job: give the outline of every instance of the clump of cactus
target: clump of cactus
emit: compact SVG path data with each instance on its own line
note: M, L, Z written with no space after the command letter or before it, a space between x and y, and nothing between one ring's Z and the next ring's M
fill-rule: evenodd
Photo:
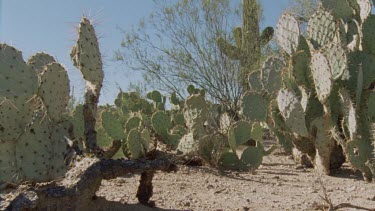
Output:
M72 114L67 113L67 107L69 99L70 87L68 75L64 67L55 61L53 57L45 53L38 53L30 57L26 63L23 59L21 52L6 44L0 44L0 81L0 96L1 100L0 107L0 182L9 182L18 183L23 180L44 181L49 181L64 175L67 169L67 165L70 160L72 142L75 138L84 140L85 150L96 149L96 133L94 129L96 109L103 78L102 63L94 28L88 19L84 18L80 21L79 36L71 54L74 65L80 69L86 81L86 103L82 106L78 106Z
M362 172L365 179L370 180L374 177L374 139L370 125L374 123L372 106L375 82L375 46L374 42L375 16L371 14L371 4L369 0L351 1L334 1L322 0L319 10L312 16L308 23L306 36L301 32L299 23L293 15L285 14L281 16L277 25L277 40L284 52L284 59L270 58L264 65L260 75L249 75L250 84L257 88L257 81L263 82L271 73L275 79L272 83L283 84L281 89L260 84L261 88L274 96L270 104L273 121L272 127L275 134L281 140L292 138L293 145L302 152L307 154L313 162L315 168L324 173L330 174L330 169L340 167L344 161L343 154L352 166ZM243 114L262 113L247 110L245 105ZM246 95L255 101L255 97ZM253 79L257 77L261 80Z
M0 168L0 182L12 182L17 183L24 180L45 181L64 175L67 168L64 161L68 158L68 142L67 138L72 138L73 128L68 116L64 113L69 99L70 86L66 70L50 56L44 53L38 53L29 58L27 64L22 57L22 53L13 47L6 44L0 44L0 75L1 80L0 91Z

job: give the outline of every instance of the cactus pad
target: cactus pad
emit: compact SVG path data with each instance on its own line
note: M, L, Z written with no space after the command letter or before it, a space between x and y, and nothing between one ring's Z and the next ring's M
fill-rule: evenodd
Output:
M31 69L24 61L21 52L17 50L13 47L5 44L0 44L0 96L5 97L11 100L21 99L25 101L29 100L35 93L37 88L37 80L38 80L36 72Z
M142 137L140 132L136 129L132 129L129 133L127 139L127 146L131 154L131 156L133 159L137 159L143 156L144 155L144 151L142 145Z
M156 111L152 116L151 123L152 121L152 127L154 128L155 132L159 134L164 137L165 137L168 135L168 131L171 126L170 119L168 115L163 111Z
M78 104L75 108L72 116L71 121L74 127L74 134L75 138L84 138L84 119L83 110L83 106L82 104Z
M125 138L124 129L124 128L120 121L119 122L119 117L114 113L110 111L103 111L102 116L102 125L108 135L112 137L113 139L118 140Z
M344 49L341 45L340 43L330 43L323 48L323 53L328 61L330 66L333 81L339 79L346 70L347 70L348 66L348 62L346 53Z
M70 55L72 60L75 67L79 68L85 80L89 81L94 84L101 84L103 80L104 76L102 68L102 62L101 55L99 49L99 44L95 32L95 30L91 23L88 19L84 17L80 23L79 29L77 43L72 49Z
M308 37L312 42L313 44L318 46L319 47L323 46L331 42L332 42L335 37L337 29L337 26L334 17L328 12L321 8L319 10L315 12L311 18L308 23L307 32Z
M248 77L249 82L249 86L252 91L257 92L262 92L263 88L261 77L261 72L259 71L254 71L250 73Z
M259 148L261 147L255 147L251 146L247 148L246 148L242 154L240 159L247 167L249 169L252 171L256 170L261 165L263 158L263 149Z
M33 123L25 129L25 133L22 134L18 140L16 146L16 154L17 166L22 177L27 180L41 181L48 180L64 175L66 168L64 161L64 154L67 148L67 143L64 137L70 137L66 132L70 129L67 127L60 127L60 125L55 125L46 119L43 120L44 114L45 113L41 112L37 114Z
M0 146L1 144L0 151L0 182L17 182L18 178L18 170L16 164L16 147L15 141L9 142L1 141L0 139Z
M50 55L46 53L40 52L31 56L28 60L27 65L31 67L32 69L38 73L38 74L43 72L45 64L46 65L56 62L54 58Z
M242 115L246 117L248 120L253 121L266 121L267 115L267 104L266 100L262 95L257 93L247 92L243 97L241 101L241 111Z
M375 40L373 37L373 36L375 33L375 15L371 15L363 24L363 50L373 55L375 55Z
M294 93L286 89L281 89L279 92L277 100L278 104L278 107L285 121L285 124L295 133L300 135L301 136L308 137L309 133L306 127L305 118L304 112L302 106L297 97Z
M352 18L355 12L354 10L349 3L348 0L339 0L341 1L333 0L322 0L321 2L324 8L325 8L329 11L331 11L334 16L338 19L345 19Z
M184 116L187 128L193 129L196 127L202 127L207 118L209 113L208 109L208 106L203 96L198 94L199 95L193 95L188 98L185 102L184 111Z
M47 111L48 116L53 119L59 119L62 113L66 111L66 108L69 100L70 88L70 84L69 80L68 75L64 67L57 63L48 64L40 75L39 82L39 87L38 94L42 100L45 107Z
M246 168L246 165L242 162L240 160L236 154L227 150L228 151L224 151L219 160L218 164L220 169L223 170L242 170Z
M244 121L240 121L235 123L229 128L228 135L229 146L230 146L233 152L237 152L236 151L237 146L238 146L245 143L251 139L251 127L250 123Z
M17 100L15 101L7 99L1 99L0 106L0 140L16 140L20 135L23 131L23 127L31 121L33 110L32 102L25 102L22 100Z
M333 86L331 69L328 61L326 57L321 53L314 53L312 57L311 66L312 75L314 80L314 83L318 97L318 98L323 104L327 100L331 93L332 89Z
M300 33L299 25L295 17L289 14L283 14L279 19L278 23L276 29L277 27L276 37L280 46L282 47L284 51L291 55L296 52L296 50L298 46L299 41Z
M125 126L125 131L126 133L133 129L138 128L141 124L142 121L141 118L140 118L136 116L129 118L126 123Z
M264 89L270 94L272 95L276 93L280 88L282 84L282 80L281 73L282 69L285 67L285 63L280 59L275 57L270 57L263 65L261 73L263 75L261 76Z

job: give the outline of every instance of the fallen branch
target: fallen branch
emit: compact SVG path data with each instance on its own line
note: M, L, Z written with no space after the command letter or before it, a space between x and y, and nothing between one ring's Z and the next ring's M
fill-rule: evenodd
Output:
M103 179L107 180L131 174L141 174L140 184L137 193L137 197L140 203L148 205L153 205L149 201L152 195L152 181L154 173L157 171L171 172L176 170L176 166L165 158L158 158L154 160L122 160L104 159L100 160L95 158L83 158L81 161L77 162L73 168L68 172L62 181L48 184L38 184L18 191L19 193L6 207L0 207L0 209L11 210L59 210L63 209L80 210L88 210L94 206L96 196L95 194L98 190Z

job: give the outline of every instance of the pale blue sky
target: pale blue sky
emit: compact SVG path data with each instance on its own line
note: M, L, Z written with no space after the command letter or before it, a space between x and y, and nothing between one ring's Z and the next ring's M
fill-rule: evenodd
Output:
M120 62L111 62L114 51L118 49L122 40L122 35L117 28L119 27L124 30L130 29L132 25L136 26L141 18L149 15L154 10L154 4L152 0L36 0L0 0L0 42L10 44L22 51L25 60L33 54L40 51L46 52L52 55L62 64L66 67L75 90L75 96L82 98L84 89L84 82L78 70L73 67L69 56L69 52L76 38L75 27L79 22L82 15L88 16L96 24L96 31L100 38L100 45L102 54L104 57L105 82L100 101L101 104L112 103L117 94L119 85L122 89L126 89L130 81L134 82L142 79L140 76L129 71ZM288 0L260 0L264 9L264 18L262 26L275 26L278 18L282 12L288 5ZM234 0L238 2L241 0Z

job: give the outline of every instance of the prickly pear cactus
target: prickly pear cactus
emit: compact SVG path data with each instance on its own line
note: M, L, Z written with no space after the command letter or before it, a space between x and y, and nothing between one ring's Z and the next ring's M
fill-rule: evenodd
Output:
M276 70L282 69L281 73L283 88L280 89L277 99L270 98L269 102L272 108L276 99L282 117L272 112L273 124L268 123L269 127L280 140L290 137L296 148L310 157L315 168L326 174L330 174L330 170L340 166L344 161L343 153L353 168L362 171L365 179L370 180L375 177L370 169L374 169L374 142L371 130L371 125L373 109L372 94L375 81L375 62L374 33L375 19L371 12L371 4L369 0L345 0L341 1L327 0L322 0L319 8L309 20L305 38L299 31L300 25L291 14L285 14L280 17L276 33L279 44L284 52L284 67L278 67L274 65L265 64L268 68L260 71L268 72L272 67Z
M230 128L228 132L228 140L230 148L228 149L224 149L222 154L219 160L219 167L223 170L229 169L230 170L248 170L254 172L261 164L264 156L268 155L277 148L273 145L268 151L264 150L262 137L263 135L263 127L258 123L251 124L245 121L240 121L233 124ZM249 146L244 150L240 156L238 146L242 145L252 139L256 141L256 146Z
M21 52L12 47L5 44L1 44L0 65L0 80L3 80L0 86L0 97L2 101L0 105L1 114L0 119L0 172L0 182L10 182L17 183L24 180L41 181L48 181L64 175L67 167L65 162L68 151L68 139L71 139L73 130L71 122L67 120L66 114L64 114L69 96L69 81L65 69L50 56L44 53L39 53L31 57L27 64L23 60Z
M48 116L53 119L59 119L61 115L65 112L68 104L70 91L70 84L67 72L64 67L57 63L50 63L44 67L44 70L40 73L39 78L39 82L38 95L41 99L47 111Z

